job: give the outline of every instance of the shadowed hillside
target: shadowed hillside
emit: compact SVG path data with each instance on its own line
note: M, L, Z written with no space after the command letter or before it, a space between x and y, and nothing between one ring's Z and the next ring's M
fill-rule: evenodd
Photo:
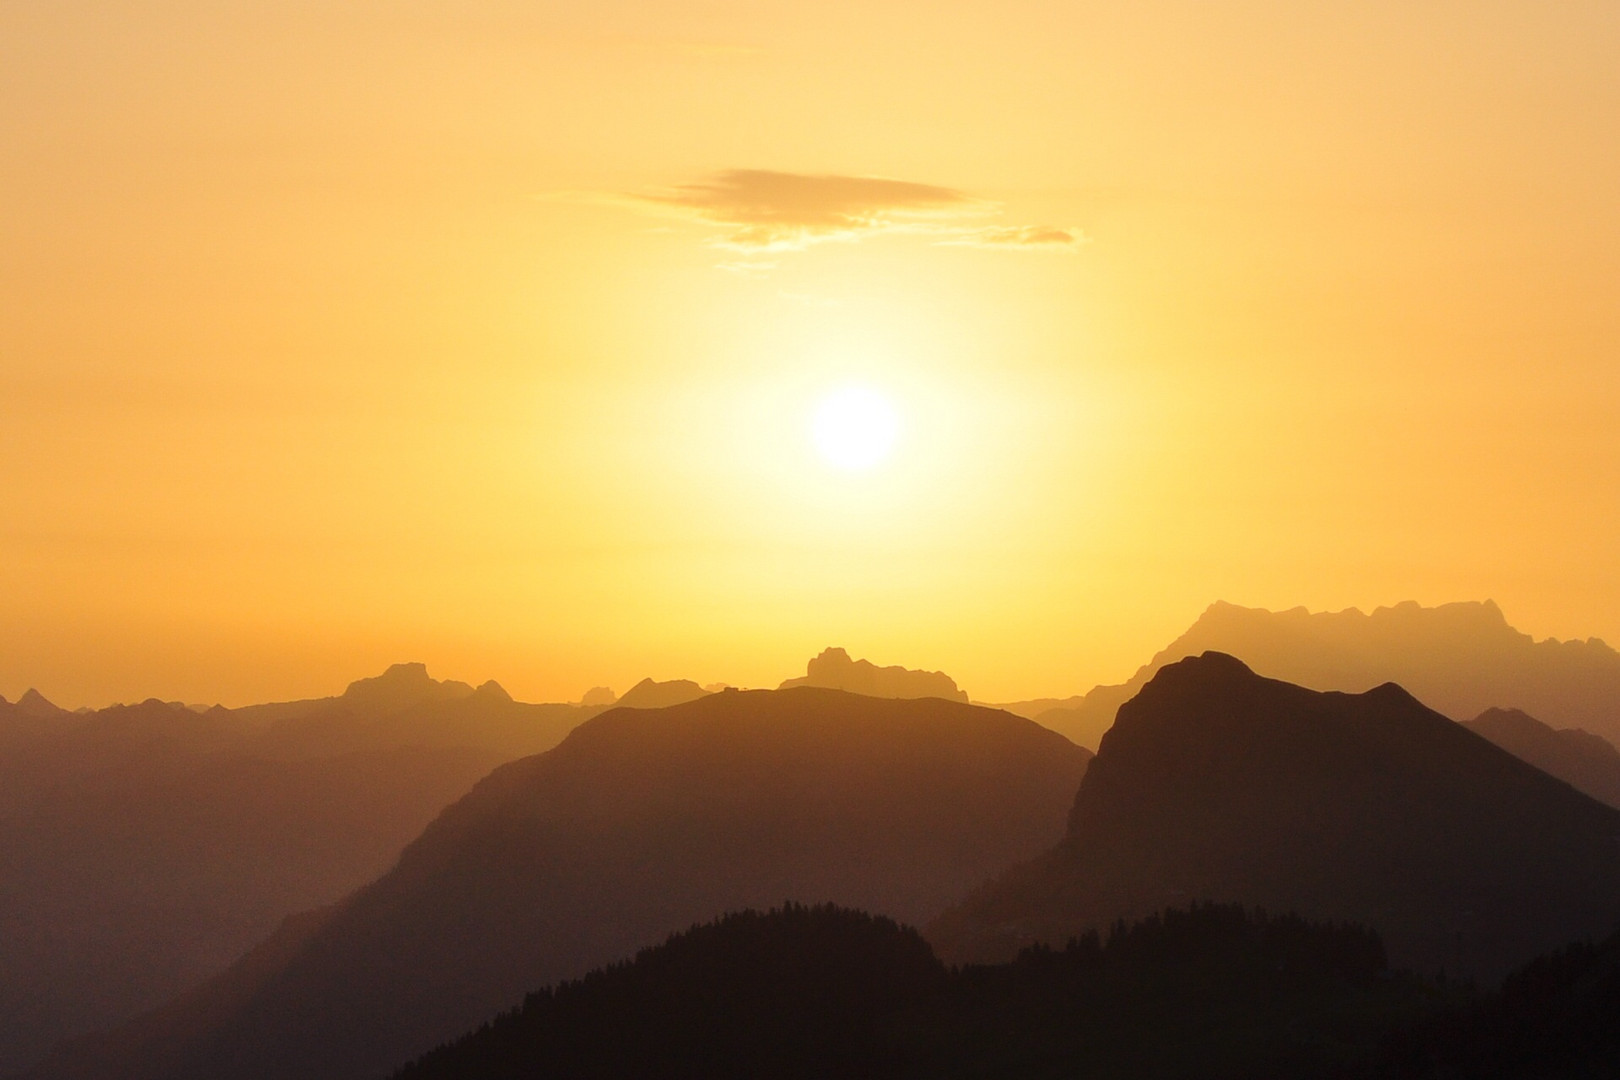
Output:
M499 764L549 748L593 710L514 703L494 682L478 687L433 681L421 665L397 665L380 677L357 681L341 697L239 710L197 710L159 700L74 714L56 709L36 693L0 711L0 1074L41 1058L56 1040L106 1027L160 1003L226 967L291 913L336 900L381 873L437 813Z
M1210 652L1165 667L1119 713L1075 800L1067 838L1050 853L1012 870L929 927L929 938L951 960L1005 957L1032 941L1051 941L1191 898L1205 897L1370 924L1382 932L1396 962L1497 978L1512 965L1579 936L1609 933L1620 919L1620 815L1433 712L1392 683L1359 695L1319 693L1256 675L1232 657Z
M1516 707L1558 727L1579 727L1620 743L1620 654L1601 641L1537 641L1510 626L1495 603L1487 601L1423 608L1412 601L1366 613L1353 609L1332 613L1312 613L1301 607L1276 613L1222 602L1211 605L1185 633L1156 655L1125 684L1100 686L1078 698L1011 703L1003 707L1061 732L1080 745L1096 748L1118 709L1167 664L1208 651L1225 652L1274 677L1314 689L1358 692L1395 681L1429 706L1457 721L1470 718L1491 707Z
M936 700L892 701L802 687L787 691L722 692L664 710L614 709L577 728L557 749L498 769L432 824L385 877L356 894L243 1009L179 1051L161 1035L177 1026L172 1016L144 1042L140 1021L112 1041L135 1048L118 1070L85 1071L85 1056L63 1055L40 1076L264 1078L362 1076L388 1069L514 1003L528 990L623 956L679 928L741 906L764 906L792 898L831 899L916 921L936 912L1013 861L1030 857L1055 842L1090 754L1038 725L992 710ZM179 1056L180 1068L153 1067Z
M1490 709L1464 725L1468 728L1530 764L1611 806L1620 807L1620 750L1601 737L1578 729L1556 730L1519 710Z
M1598 944L1579 942L1531 962L1509 976L1499 991L1465 1009L1447 1010L1388 1039L1376 1065L1364 1074L1382 1080L1608 1080L1620 1066L1620 934Z
M1318 926L1293 918L1269 918L1233 907L1199 906L1084 939L1061 951L1035 950L1004 966L947 971L915 932L882 919L829 907L741 913L698 927L583 980L532 994L515 1010L399 1072L396 1080L515 1080L535 1076L635 1080L648 1077L810 1078L1129 1077L1133 1078L1320 1077L1329 1069L1368 1063L1387 1029L1430 1008L1436 994L1412 980L1388 976L1377 936L1359 928Z
M781 684L781 689L806 686L836 689L882 698L936 698L967 703L968 695L958 689L954 681L942 672L913 670L894 665L880 667L865 659L852 660L843 648L830 647L808 662L806 676L787 680Z

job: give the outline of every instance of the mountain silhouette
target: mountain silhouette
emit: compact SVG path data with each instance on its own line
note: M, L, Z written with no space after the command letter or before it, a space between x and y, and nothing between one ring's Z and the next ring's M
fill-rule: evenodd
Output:
M1230 655L1207 653L1163 667L1120 712L1076 796L1067 837L1048 854L1011 870L931 925L928 937L947 960L1003 958L1031 941L1061 942L1073 934L1195 897L1237 902L1319 918L1363 922L1381 931L1397 964L1494 978L1533 955L1582 936L1609 933L1620 919L1620 815L1427 708L1393 683L1360 694L1320 693L1259 676Z
M880 667L866 660L852 660L844 648L830 647L808 662L806 676L787 680L781 684L781 689L806 686L834 689L881 698L937 698L966 703L969 696L958 689L954 681L942 672L916 671L897 666Z
M338 697L248 710L196 709L155 699L78 714L17 715L18 704L0 707L0 987L0 1075L37 1062L56 1041L113 1025L160 1004L232 963L291 913L331 903L382 873L432 818L496 766L553 747L575 724L600 710L516 703L499 687L435 682L420 665L397 665L379 678L359 681Z
M803 897L856 905L915 921L937 912L1006 865L1039 853L1062 835L1064 817L1090 755L1047 729L1001 712L938 700L890 701L816 688L725 692L661 710L615 708L579 726L554 750L500 767L433 822L387 875L355 894L237 1010L204 993L187 1015L225 1016L213 1023L148 1017L99 1041L98 1071L85 1069L86 1051L63 1050L38 1076L185 1078L342 1077L379 1073L480 1022L538 985L582 974L693 923L732 909ZM207 1029L178 1048L163 1032ZM108 1045L128 1048L117 1069L105 1067ZM220 985L240 985L239 975L228 972Z
M465 682L433 680L429 675L425 663L392 664L382 675L358 680L350 684L343 695L343 700L358 707L390 712L397 711L426 702L452 700L471 696L475 689Z
M617 707L648 709L662 708L695 700L706 696L709 692L692 680L676 680L657 682L647 677L634 686L613 704Z
M1620 654L1597 638L1581 641L1535 640L1510 626L1497 605L1490 600L1423 607L1411 601L1365 613L1358 610L1312 613L1302 607L1276 613L1217 601L1191 627L1122 684L1098 686L1086 694L1042 709L1051 699L1000 706L1060 731L1076 743L1095 749L1120 705L1133 697L1163 666L1208 651L1222 651L1278 678L1314 689L1359 692L1394 681L1436 710L1460 722L1498 705L1516 707L1554 726L1581 728L1620 744Z
M585 693L578 704L586 706L610 706L616 703L617 697L610 688L603 686L598 686L592 688Z
M1435 991L1387 972L1377 936L1361 928L1324 926L1209 904L1168 912L1100 938L1094 934L1059 952L1038 950L1000 967L947 970L913 930L856 911L791 905L768 913L740 912L690 930L581 980L531 993L516 1009L397 1072L395 1080L518 1080L530 1077L612 1080L689 1076L720 1080L839 1077L893 1080L966 1080L971 1077L1131 1077L1139 1080L1319 1077L1372 1061L1380 1039L1398 1022L1423 1017Z
M1620 808L1620 750L1601 737L1579 729L1556 730L1517 709L1490 709L1464 725L1512 754L1606 804Z
M67 711L53 704L35 689L31 688L23 693L17 702L10 706L11 710L23 716L42 718L69 715Z

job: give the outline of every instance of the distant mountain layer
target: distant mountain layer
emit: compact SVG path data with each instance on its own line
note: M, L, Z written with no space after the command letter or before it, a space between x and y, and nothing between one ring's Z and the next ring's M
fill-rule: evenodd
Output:
M1048 730L1004 713L940 700L888 701L813 687L780 691L725 691L663 710L613 709L580 726L554 750L499 768L441 816L404 853L393 870L352 897L268 976L256 969L226 973L211 990L106 1037L61 1052L38 1076L243 1079L297 1076L309 1080L378 1074L510 1006L535 986L582 974L693 923L739 907L826 899L920 921L1009 864L1036 855L1063 835L1065 814L1091 755ZM244 1002L239 988L247 982L258 987Z
M0 1075L40 1059L55 1041L113 1025L162 1002L227 967L290 913L333 902L383 872L436 814L499 764L549 748L596 710L514 703L498 685L437 682L419 665L397 665L377 678L357 681L340 697L238 710L192 708L156 700L77 714L57 709L35 692L0 710Z
M1067 837L1048 854L1008 872L932 925L928 937L948 960L1004 958L1030 942L1063 942L1073 934L1196 897L1371 924L1383 934L1396 963L1494 978L1535 954L1583 936L1607 934L1620 922L1620 815L1428 709L1393 683L1360 694L1320 693L1257 675L1231 656L1208 653L1163 667L1120 712L1076 796Z
M1620 807L1620 750L1601 737L1578 729L1556 730L1519 710L1490 709L1464 725L1468 728L1530 764L1611 806Z
M1169 912L1101 939L1093 935L1061 952L1038 952L999 967L947 970L914 931L862 913L825 907L739 913L693 929L580 981L532 993L516 1011L399 1071L396 1080L701 1077L711 1080L832 1077L895 1080L964 1080L988 1077L1295 1078L1312 1080L1373 1060L1381 1038L1396 1024L1419 1018L1445 997L1413 980L1389 976L1377 937L1364 929L1316 925L1211 905Z
M1312 613L1301 607L1278 613L1220 602L1209 607L1192 626L1122 685L1101 685L1086 695L1039 709L1045 702L1013 703L1009 708L1057 730L1079 744L1096 748L1119 706L1132 697L1165 665L1208 651L1225 652L1274 677L1314 689L1360 692L1390 681L1398 683L1430 707L1460 722L1493 707L1518 708L1555 726L1581 728L1620 744L1620 654L1597 638L1580 641L1535 640L1511 627L1495 603L1488 601L1425 607L1409 602L1364 613L1355 609L1332 613Z
M842 690L874 697L904 699L932 697L967 703L968 695L958 689L954 681L942 672L910 670L899 666L880 667L866 660L852 660L844 648L830 647L808 662L806 676L787 680L781 684L781 689L805 686Z
M617 707L651 709L663 708L688 702L705 696L709 693L695 682L688 680L673 680L660 683L648 678L639 682L614 703Z

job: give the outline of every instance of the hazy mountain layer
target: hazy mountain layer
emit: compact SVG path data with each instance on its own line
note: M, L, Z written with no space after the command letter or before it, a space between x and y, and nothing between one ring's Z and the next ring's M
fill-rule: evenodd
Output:
M1314 614L1301 607L1278 613L1218 602L1124 684L1099 686L1086 695L1040 708L1046 701L1014 703L1006 707L1065 734L1078 744L1095 749L1118 709L1167 664L1208 651L1225 652L1268 674L1312 689L1357 692L1394 681L1438 711L1460 722L1492 707L1519 708L1557 727L1579 727L1620 743L1620 654L1598 639L1579 641L1535 640L1511 627L1493 601L1425 607L1409 602L1364 613L1356 609Z
M1620 808L1620 750L1601 737L1579 729L1556 730L1519 710L1490 709L1464 725L1518 757L1608 805Z
M1430 710L1392 683L1362 694L1320 693L1258 676L1232 657L1208 653L1164 667L1120 712L1076 797L1067 838L1045 856L1010 871L930 926L929 936L946 959L1003 958L1032 941L1061 942L1072 934L1196 897L1232 901L1322 918L1362 921L1381 930L1396 962L1498 977L1512 965L1569 940L1612 931L1620 918L1620 815Z
M634 708L661 708L684 703L706 696L709 692L692 680L672 680L660 683L648 678L638 683L614 703L619 707Z
M432 824L386 876L357 894L240 1010L179 1050L183 1064L171 1069L175 1047L138 1023L110 1043L137 1048L118 1070L84 1072L84 1056L64 1055L44 1076L243 1078L364 1076L389 1069L519 1000L525 991L629 954L678 928L742 906L763 906L789 899L837 901L919 921L1010 864L1055 843L1090 754L1042 727L1004 713L933 699L896 702L809 687L785 691L724 692L663 710L614 709L577 728L557 749L498 769ZM232 1012L207 998L192 1003L193 1012Z
M398 665L378 678L358 681L341 697L244 710L196 710L156 700L79 714L56 709L36 693L0 712L0 1074L36 1061L56 1040L114 1024L175 995L229 965L290 913L332 902L387 870L399 852L437 813L498 764L548 748L594 710L515 704L493 682L479 688L431 680L421 665Z
M852 660L843 648L830 647L808 662L806 676L787 680L781 684L781 689L808 686L842 690L882 698L922 698L933 697L967 703L968 695L958 689L954 681L942 672L912 670L897 666L878 666L865 659Z

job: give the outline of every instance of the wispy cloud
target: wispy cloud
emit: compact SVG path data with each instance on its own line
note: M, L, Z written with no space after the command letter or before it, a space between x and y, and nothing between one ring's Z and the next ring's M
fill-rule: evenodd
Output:
M713 245L750 257L750 269L759 255L797 251L822 242L853 242L880 234L902 232L926 235L941 243L998 248L1071 248L1083 241L1078 231L1047 226L987 226L985 219L999 212L997 204L949 187L880 177L799 174L775 171L734 169L663 192L630 197L640 207L685 216L720 228Z
M993 248L1071 250L1087 242L1088 238L1078 229L1042 225L989 228L965 232L940 242L952 245Z
M717 243L735 250L752 252L798 250L818 242L855 240L866 234L934 223L984 210L978 203L959 191L939 186L884 178L794 174L770 170L728 170L704 181L679 186L668 193L646 196L645 201L680 211L727 229Z

